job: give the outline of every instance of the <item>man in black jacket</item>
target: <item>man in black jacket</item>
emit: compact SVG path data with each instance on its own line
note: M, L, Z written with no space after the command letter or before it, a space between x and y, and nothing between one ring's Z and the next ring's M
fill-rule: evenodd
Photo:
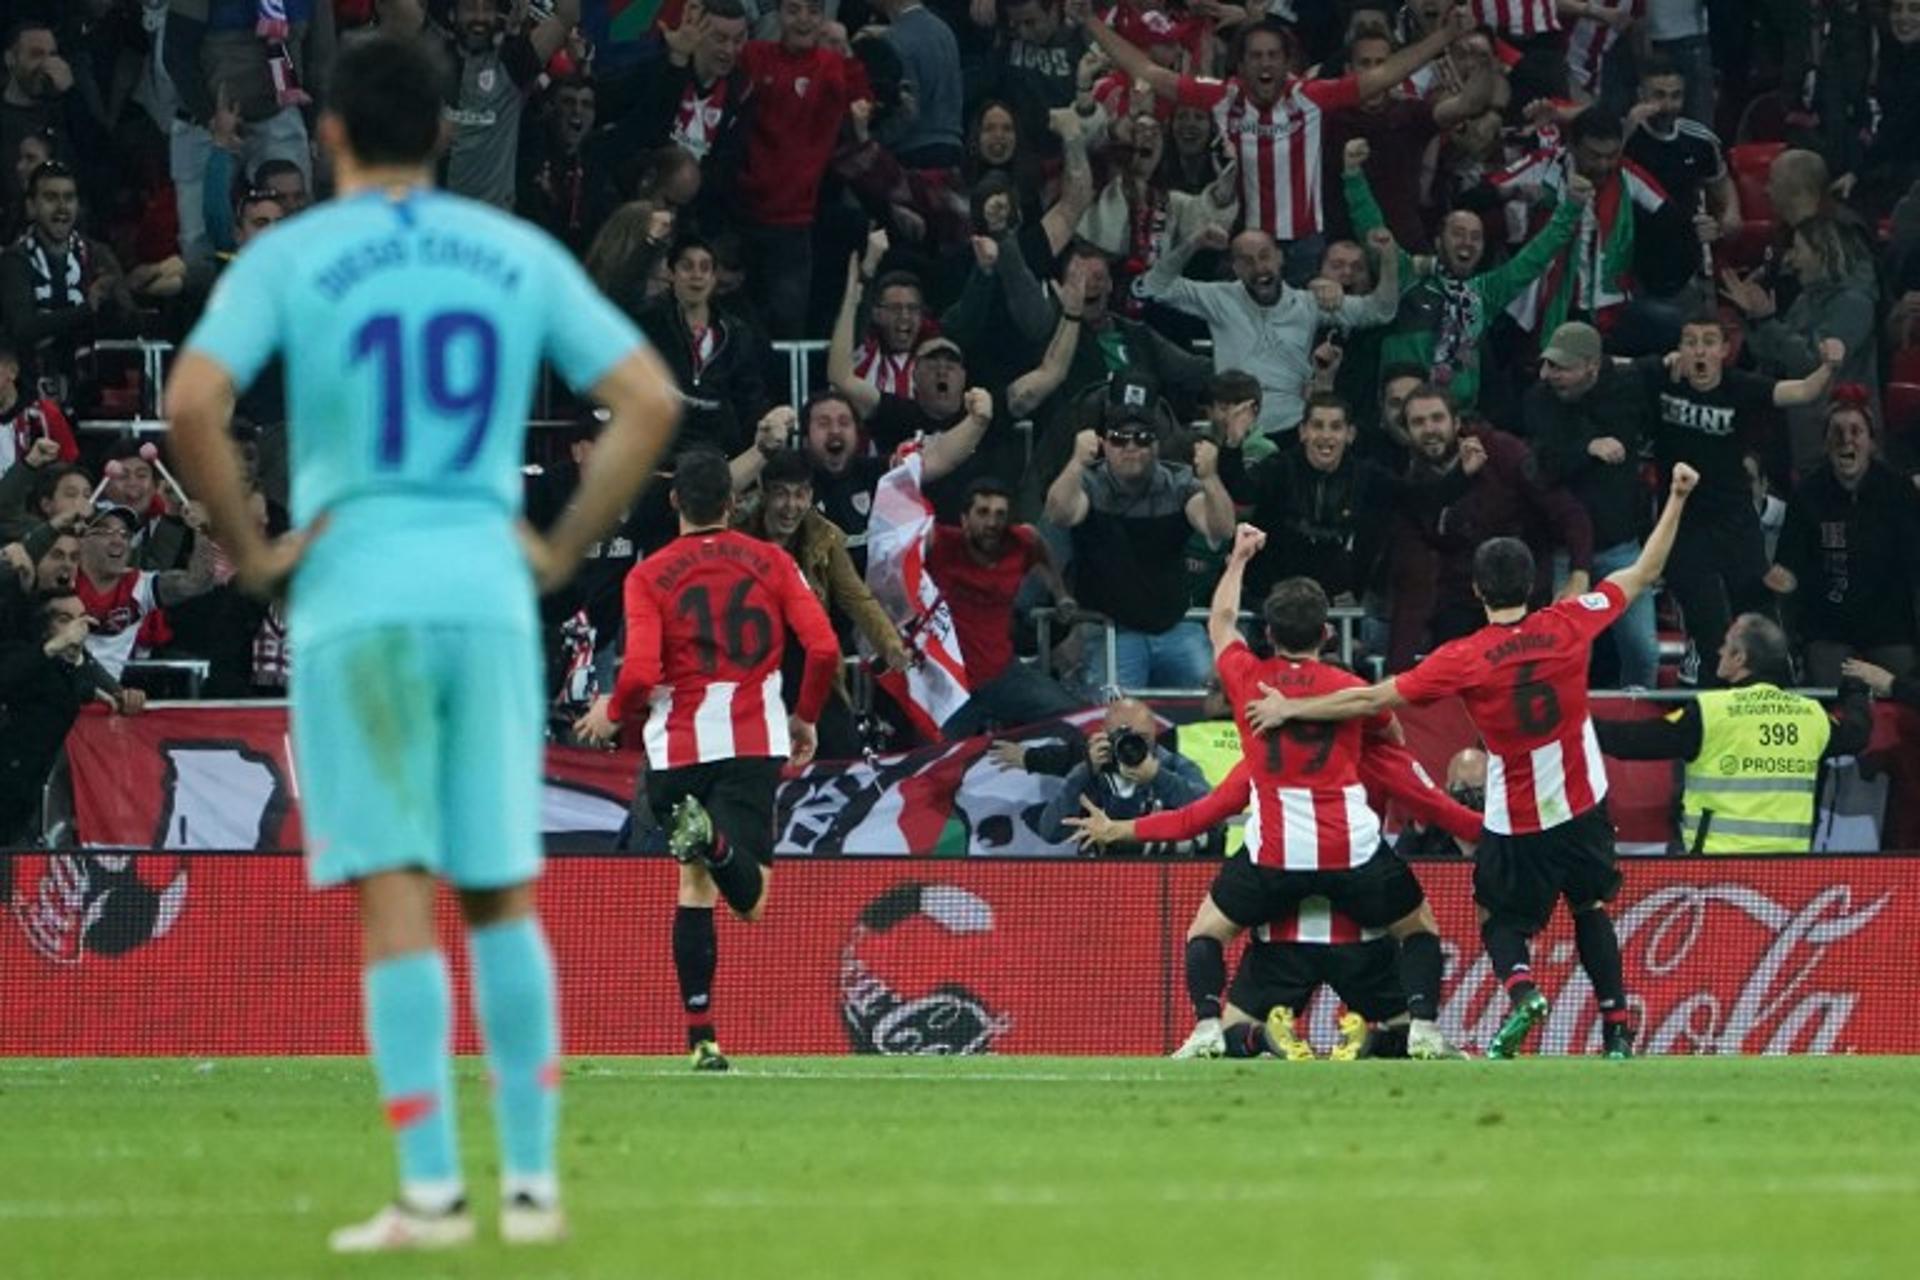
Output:
M670 252L671 293L642 309L636 319L677 377L686 408L676 447L683 449L706 443L731 458L751 442L754 425L769 406L764 381L769 349L765 338L748 323L714 306L715 260L711 245L696 237L683 237Z
M1352 453L1355 431L1349 406L1337 395L1319 392L1308 399L1306 419L1298 427L1299 448L1282 450L1251 468L1245 468L1240 448L1221 449L1221 476L1236 503L1250 505L1249 521L1268 533L1266 545L1248 567L1246 590L1249 599L1262 600L1273 583L1291 576L1314 578L1337 605L1361 601L1375 576L1393 516L1394 476Z
M1649 409L1643 380L1624 369L1616 369L1603 353L1601 335L1589 324L1571 321L1558 327L1542 354L1541 379L1523 398L1524 421L1541 481L1549 486L1563 487L1584 507L1592 524L1594 544L1592 577L1598 579L1637 560L1648 509L1648 491L1641 481L1642 429ZM1653 688L1657 680L1658 648L1654 598L1643 593L1610 629L1619 656L1618 685L1630 688Z
M14 637L0 651L0 815L0 848L31 842L44 781L81 707L97 696L125 714L135 714L144 706L144 696L138 690L123 690L85 649L92 622L78 597L69 590L41 598L29 638Z
M664 35L665 59L648 61L621 77L599 81L599 118L615 122L594 135L586 151L588 170L596 179L592 204L601 217L630 195L648 155L670 143L690 153L700 164L702 193L697 204L703 225L731 194L745 148L744 113L754 85L738 63L749 34L747 15L739 0L707 0L697 21L684 21Z
M1911 487L1874 456L1871 429L1864 403L1836 400L1827 418L1826 465L1803 480L1790 500L1775 559L1764 581L1773 590L1790 598L1798 631L1806 646L1804 680L1812 686L1831 686L1839 680L1844 659L1857 656L1898 675L1910 674L1916 661L1916 587L1920 585L1920 506Z

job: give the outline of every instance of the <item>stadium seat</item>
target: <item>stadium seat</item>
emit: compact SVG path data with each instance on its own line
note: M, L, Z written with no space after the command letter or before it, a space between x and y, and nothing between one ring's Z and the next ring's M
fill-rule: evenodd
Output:
M1920 384L1920 343L1896 348L1891 354L1886 372L1887 382L1899 383Z
M1920 381L1901 380L1888 383L1884 389L1882 405L1888 440L1900 440L1920 434Z
M1775 91L1755 96L1741 112L1734 134L1735 146L1742 144L1779 142L1785 137L1786 102L1782 93Z
M1717 251L1723 263L1745 269L1758 265L1775 233L1775 223L1767 190L1767 176L1772 162L1785 148L1782 142L1752 142L1734 146L1728 152L1728 162L1738 194L1743 220L1741 231L1735 236L1721 242Z

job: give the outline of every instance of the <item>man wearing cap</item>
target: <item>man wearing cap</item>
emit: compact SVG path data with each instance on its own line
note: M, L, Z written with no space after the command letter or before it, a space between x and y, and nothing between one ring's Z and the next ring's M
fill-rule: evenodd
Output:
M1607 359L1598 330L1577 320L1556 328L1542 355L1541 378L1523 398L1523 420L1542 482L1566 489L1585 510L1592 524L1594 544L1592 575L1598 579L1637 560L1648 507L1648 494L1639 481L1644 423L1649 412L1644 381ZM1634 601L1609 630L1619 656L1618 684L1630 688L1654 688L1659 664L1654 598L1646 593Z
M1103 431L1084 430L1077 435L1075 452L1046 493L1047 519L1072 532L1074 578L1079 605L1111 620L1114 666L1108 670L1104 636L1090 645L1087 684L1093 689L1202 688L1212 671L1212 651L1201 623L1184 619L1188 601L1185 550L1190 530L1217 542L1232 535L1234 505L1218 473L1219 449L1209 440L1195 443L1193 468L1160 462L1161 426L1153 404L1143 392L1108 407Z
M85 648L117 681L142 638L149 619L166 607L204 593L214 587L214 542L205 534L206 516L196 505L187 507L186 521L196 534L192 555L186 568L162 573L130 566L131 539L140 526L140 517L131 509L114 503L99 507L81 540L80 569L73 587L94 623Z

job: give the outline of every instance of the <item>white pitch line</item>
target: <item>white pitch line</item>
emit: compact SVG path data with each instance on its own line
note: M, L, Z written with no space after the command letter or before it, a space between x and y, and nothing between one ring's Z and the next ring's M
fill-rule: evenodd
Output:
M1005 1184L930 1186L884 1190L799 1192L723 1189L693 1193L602 1188L600 1193L577 1196L573 1202L624 1213L744 1210L807 1212L885 1212L977 1206L1011 1209L1039 1209L1206 1205L1229 1203L1442 1202L1478 1200L1494 1190L1484 1179L1438 1183L1425 1179L1333 1186L1305 1177L1297 1181L1112 1187ZM316 1211L311 1201L304 1196L282 1206L236 1204L229 1198L195 1200L158 1198L0 1201L0 1221L98 1221L148 1218L307 1217ZM1910 1196L1920 1193L1920 1176L1838 1174L1760 1178L1750 1183L1716 1184L1715 1194L1776 1197L1819 1195ZM1668 1198L1701 1190L1698 1179L1655 1176L1606 1186L1608 1197ZM1590 1197L1591 1187L1567 1187L1562 1193L1546 1187L1533 1192L1535 1199Z

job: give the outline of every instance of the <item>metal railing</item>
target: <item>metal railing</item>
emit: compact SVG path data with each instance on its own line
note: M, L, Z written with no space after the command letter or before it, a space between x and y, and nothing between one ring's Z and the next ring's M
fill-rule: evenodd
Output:
M1106 663L1104 669L1110 677L1117 667L1117 630L1105 616L1078 609L1063 620L1060 610L1049 606L1028 610L1036 625L1037 639L1037 665L1044 674L1052 672L1053 628L1056 622L1064 621L1070 626L1087 623L1101 627ZM1364 610L1356 606L1337 606L1330 609L1327 617L1338 629L1338 649L1343 665L1352 667L1357 649L1357 626L1365 617ZM1145 688L1122 690L1129 697L1189 697L1204 696L1206 688ZM1207 609L1195 608L1184 613L1182 621L1205 622L1209 614ZM1258 614L1243 610L1237 617L1242 627L1257 620Z

